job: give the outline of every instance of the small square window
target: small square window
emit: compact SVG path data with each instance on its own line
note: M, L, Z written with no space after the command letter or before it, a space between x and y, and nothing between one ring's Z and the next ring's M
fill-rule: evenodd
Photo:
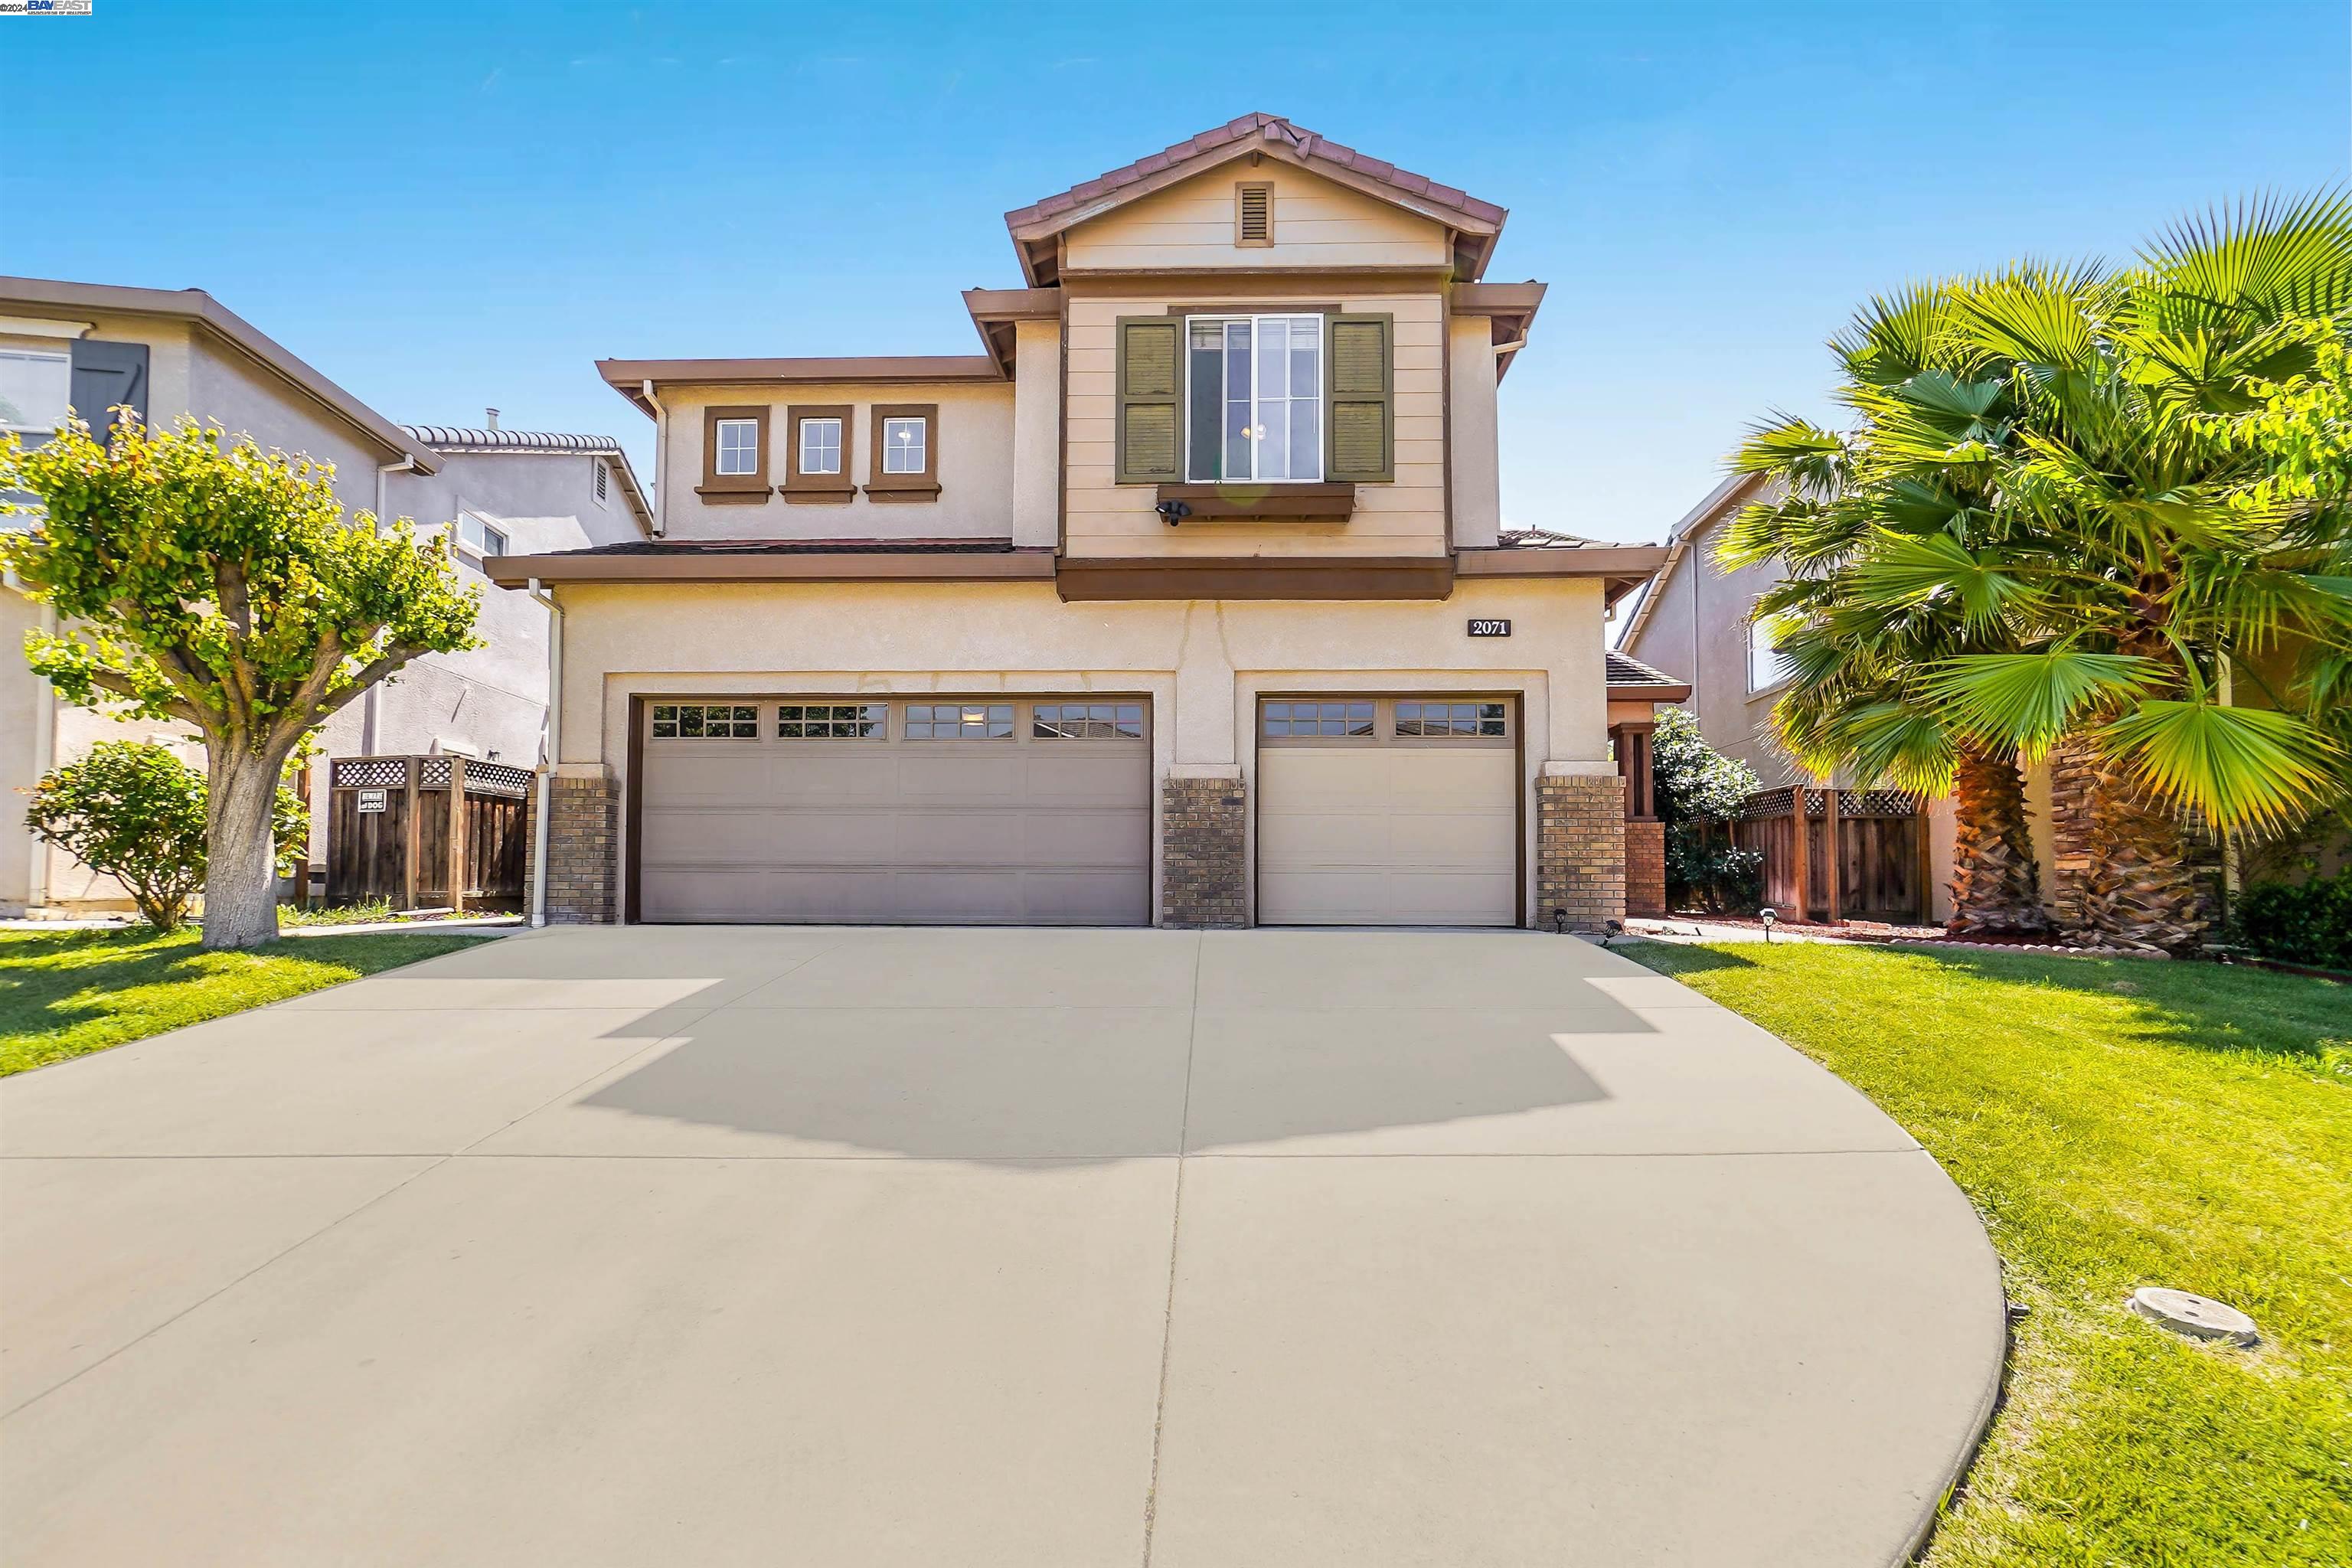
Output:
M804 475L839 475L842 471L842 420L837 417L810 417L799 421L799 471Z
M928 468L928 421L920 417L888 417L883 423L883 468L885 473L896 475L922 475Z
M715 469L719 476L744 477L756 475L760 468L758 446L759 422L753 419L730 418L718 421L716 443Z

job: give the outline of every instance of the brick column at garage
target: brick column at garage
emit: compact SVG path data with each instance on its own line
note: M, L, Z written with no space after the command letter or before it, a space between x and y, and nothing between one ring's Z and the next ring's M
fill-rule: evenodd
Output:
M551 780L546 915L549 923L609 924L617 922L621 833L618 782L604 775L576 776L560 773Z
M1560 910L1570 931L1600 931L1607 921L1624 918L1627 874L1624 781L1614 772L1551 772L1549 764L1537 782L1537 926L1549 929Z
M1160 924L1181 928L1235 928L1246 925L1246 786L1235 767L1229 776L1170 775L1162 781Z

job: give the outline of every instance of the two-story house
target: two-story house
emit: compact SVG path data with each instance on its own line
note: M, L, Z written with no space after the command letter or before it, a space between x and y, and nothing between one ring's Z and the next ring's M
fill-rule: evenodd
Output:
M1528 343L1544 285L1484 281L1506 210L1263 114L1245 117L1007 215L1024 286L965 294L983 352L960 356L606 360L601 374L656 426L658 503L649 541L491 561L494 581L552 595L561 689L544 896L552 920L1597 926L1623 910L1625 794L1612 750L1602 625L1609 603L1651 574L1663 552L1503 530L1497 471L1497 386Z
M546 609L523 594L496 589L479 576L484 558L518 549L571 549L646 537L652 513L624 454L609 437L396 426L205 293L0 277L0 432L38 444L73 411L104 429L118 405L165 426L187 414L261 444L334 465L336 492L347 510L455 527L458 569L484 587L478 650L423 659L331 718L320 739L327 755L451 752L530 767L539 762L547 694ZM54 630L53 617L10 582L0 587L0 913L129 908L121 889L25 829L21 795L47 770L107 738L159 739L201 766L202 741L174 721L124 721L64 703L27 668L20 650L27 630ZM323 851L326 768L314 769L312 860ZM0 516L0 526L26 526L29 517Z

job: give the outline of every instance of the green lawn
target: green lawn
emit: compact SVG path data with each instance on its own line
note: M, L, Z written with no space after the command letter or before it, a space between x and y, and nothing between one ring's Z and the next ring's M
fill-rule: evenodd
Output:
M166 937L138 926L126 931L0 931L0 1077L93 1052L180 1026L227 1015L357 977L446 953L489 938L460 933L378 933L283 941L247 952L204 952L194 927Z
M2006 1406L1927 1561L1934 1567L2145 1568L2352 1564L2352 985L2210 964L1783 943L1686 946L1641 942L1622 950L1771 1029L1871 1096L1933 1153L1976 1204L2005 1263L2010 1297L2032 1309L2019 1331ZM2173 1285L2222 1299L2252 1313L2266 1339L2252 1352L2176 1340L2128 1313L2122 1300L2140 1284Z

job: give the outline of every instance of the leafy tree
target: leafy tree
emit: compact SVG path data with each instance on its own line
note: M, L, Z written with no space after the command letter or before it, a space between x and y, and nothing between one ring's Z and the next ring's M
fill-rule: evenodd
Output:
M205 775L184 763L168 747L152 742L117 741L98 742L81 760L53 769L35 786L26 822L38 836L126 887L142 918L161 931L174 930L184 921L190 900L205 882L206 863L207 791ZM305 857L309 815L299 796L281 784L273 802L272 833L278 847L276 869L283 875L299 868Z
M1677 900L1692 897L1715 909L1754 903L1760 895L1761 852L1709 842L1703 825L1731 818L1760 784L1749 765L1720 754L1703 740L1696 715L1677 706L1658 709L1652 744L1653 798L1664 832L1669 896Z
M140 716L175 718L200 729L207 747L205 946L247 947L276 935L271 817L285 763L310 731L362 691L421 655L479 646L472 632L478 594L457 583L445 538L420 542L406 518L383 530L368 511L346 520L332 492L333 468L224 438L222 430L184 418L169 433L152 433L123 410L104 446L77 419L32 451L13 436L0 453L0 489L30 492L45 514L30 531L0 534L0 560L62 617L61 635L27 638L30 661L68 700Z
M1944 407L1944 419L1879 418L1871 425L1871 473L1911 508L1855 519L1838 605L1851 619L1814 618L1828 642L1871 617L1951 617L1973 646L1916 653L1885 729L2035 760L2060 745L2088 760L2093 870L2083 893L2085 923L2112 939L2180 950L2200 941L2210 920L2190 851L2189 821L2241 836L2286 833L2345 793L2348 755L2329 718L2352 647L2352 538L2344 507L2278 494L2280 434L2261 431L2267 391L2308 381L2352 321L2352 199L2332 196L2284 205L2265 203L2183 224L2150 245L2131 269L2025 268L1945 285L1923 331L1927 368L1902 379L1899 402ZM1843 437L1802 430L1823 447L1823 467ZM1882 757L1926 750L1883 737ZM1859 742L1872 728L1857 711L1845 731ZM1957 433L1951 420L1974 407L1982 416ZM2224 694L2235 675L2258 690Z

